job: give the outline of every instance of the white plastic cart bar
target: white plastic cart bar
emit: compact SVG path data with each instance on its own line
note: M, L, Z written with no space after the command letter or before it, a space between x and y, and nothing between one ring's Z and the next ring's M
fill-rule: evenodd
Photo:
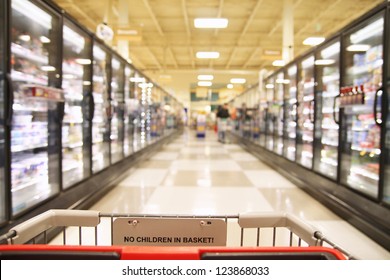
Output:
M54 209L45 212L14 227L10 230L15 233L11 240L11 244L23 244L29 241L38 235L54 227L78 226L93 227L97 226L100 222L99 211L81 210L58 210Z

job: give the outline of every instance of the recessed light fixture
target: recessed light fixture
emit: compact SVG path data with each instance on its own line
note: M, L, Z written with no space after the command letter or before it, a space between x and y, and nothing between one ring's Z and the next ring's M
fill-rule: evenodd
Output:
M266 87L268 89L273 89L274 87L274 85L272 84L266 84L265 88Z
M364 52L368 51L371 47L370 45L366 44L353 44L355 45L351 45L346 48L347 51L352 52Z
M303 43L304 45L315 46L320 44L325 41L325 38L323 37L309 37L307 38L303 41Z
M143 83L145 82L145 78L137 77L131 77L130 80L130 82L139 83Z
M198 75L198 80L208 81L212 81L214 78L214 76L212 75Z
M273 61L272 65L274 66L281 67L285 65L285 64L284 60L277 60Z
M230 81L230 83L235 84L242 84L246 83L246 79L242 78L232 78Z
M208 87L212 85L212 82L210 81L199 81L198 84L198 86L203 86Z
M224 18L198 18L194 19L194 24L195 28L226 28L228 24L228 19Z
M197 52L196 55L197 58L204 59L215 59L219 58L220 55L219 52Z
M233 84L227 84L227 88L229 89L233 89L234 85L233 87Z

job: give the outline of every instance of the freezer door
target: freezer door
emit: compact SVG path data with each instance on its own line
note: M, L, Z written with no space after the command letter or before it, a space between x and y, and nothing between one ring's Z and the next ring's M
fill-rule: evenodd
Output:
M310 56L300 61L300 71L298 89L298 112L297 133L298 131L297 140L297 162L306 167L311 169L313 164L313 151L314 129L314 84L315 86L314 77L314 56Z
M62 158L63 188L67 188L82 180L90 175L90 122L89 101L91 94L91 66L92 68L91 38L68 21L65 21L63 28L63 55L62 68L63 72L62 87L64 91L65 100L64 111L64 116L62 124Z
M5 35L7 31L6 28L7 15L6 6L6 1L1 1L0 6L0 34L2 34L0 37L0 224L6 220L6 190L4 173L5 171L5 108L5 91L6 83L5 85L6 75L6 65L5 67L6 60Z
M11 133L11 173L12 213L17 214L43 201L59 192L60 186L59 156L61 143L60 138L60 123L62 112L62 96L51 88L42 88L42 86L56 85L60 76L60 51L58 34L61 34L59 27L59 16L46 9L26 0L13 0L11 8L11 75L13 83L13 104L9 104L13 110Z
M285 91L284 106L285 110L284 131L284 135L283 156L291 161L295 161L296 157L296 137L297 115L297 65L292 65L287 69L286 74L286 78L284 81Z
M131 68L127 66L125 69L125 78L124 82L125 86L124 91L125 102L124 113L124 156L126 157L133 153L133 146L134 124L134 114L136 110L137 106L135 100L131 95L131 84L130 80L132 73Z
M92 166L93 174L109 166L110 162L110 128L111 106L109 99L109 76L107 63L110 64L108 54L103 47L96 43L95 42L93 49L93 96L93 107L92 130Z
M386 144L385 150L387 154L386 157L386 164L384 170L385 170L384 177L384 183L383 200L386 204L390 205L390 141L385 141L385 146ZM387 115L386 128L386 139L390 139L390 114ZM387 93L386 91L387 97L390 93L390 77L388 77L387 84ZM388 69L389 71L390 69L390 65L388 65ZM388 108L389 112L390 112L390 107ZM388 70L388 74L390 74L390 73Z
M332 179L337 180L338 155L339 137L339 127L337 123L339 109L338 102L338 98L340 86L340 75L339 71L340 63L340 41L338 40L330 43L318 50L315 61L316 73L316 112L315 139L314 162L314 170Z
M285 80L283 71L276 75L275 88L275 94L273 103L272 108L274 115L274 136L275 134L274 141L274 146L273 151L281 156L283 153L283 141L284 119L284 107L283 103L284 99L284 84Z
M268 110L267 109L266 126L266 135L265 140L266 144L265 146L267 150L273 151L274 143L274 131L275 131L274 127L275 123L274 121L275 117L275 113L273 107L274 96L275 88L275 82L273 78L271 78L267 80L267 85L268 85L266 93L267 104Z
M341 182L352 189L372 197L378 197L379 189L379 177L381 150L380 144L381 140L381 105L383 90L382 86L383 56L384 13L380 13L356 27L344 36L343 59L344 57L342 73L344 76L341 90L343 95L340 100L343 111L341 132Z
M114 57L111 62L112 69L111 88L111 106L112 110L111 129L111 134L110 138L111 146L111 162L115 163L123 159L124 153L123 147L124 143L124 65L118 58Z

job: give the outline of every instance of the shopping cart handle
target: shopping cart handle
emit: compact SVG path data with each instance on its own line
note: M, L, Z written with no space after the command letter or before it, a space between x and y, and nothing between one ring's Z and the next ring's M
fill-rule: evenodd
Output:
M281 227L288 228L294 233L310 245L313 246L317 245L318 239L314 235L318 230L304 222L297 217L291 214L283 212L251 212L239 214L239 218L238 222L241 228L265 228L267 227L272 228Z
M12 244L23 244L29 241L38 235L49 229L53 227L70 226L79 226L92 227L97 226L100 222L99 211L83 210L69 210L53 209L45 212L14 227L9 231L13 231L16 235L12 239Z

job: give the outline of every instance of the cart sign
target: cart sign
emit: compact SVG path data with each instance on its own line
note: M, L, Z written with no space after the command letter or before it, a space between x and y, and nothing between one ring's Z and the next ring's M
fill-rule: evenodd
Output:
M227 228L225 220L221 219L175 218L117 218L113 224L113 245L142 246L226 246Z

